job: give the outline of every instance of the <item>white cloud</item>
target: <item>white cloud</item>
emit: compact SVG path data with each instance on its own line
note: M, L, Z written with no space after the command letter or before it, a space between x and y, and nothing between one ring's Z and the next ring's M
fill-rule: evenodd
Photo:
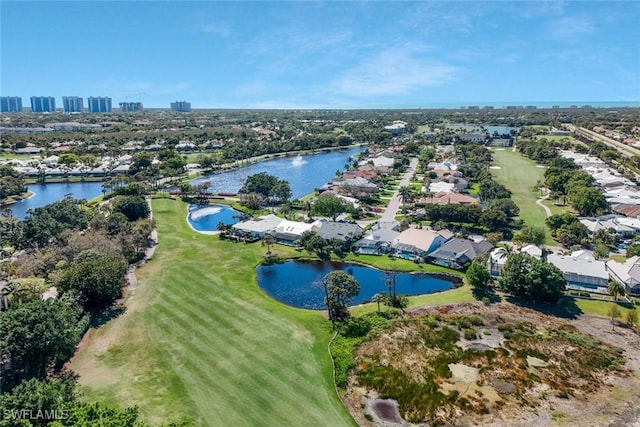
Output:
M332 85L333 90L347 96L361 97L404 94L414 90L435 86L440 86L456 79L460 72L460 68L430 60L420 56L423 51L412 46L405 46L385 50L370 58L365 60L357 66L344 72Z
M549 22L549 35L556 40L569 41L578 38L583 35L589 34L595 31L594 25L584 16L580 17L576 16L569 16L553 20Z
M228 24L220 22L207 22L205 23L201 23L197 24L194 28L196 31L209 34L213 34L222 37L227 37L231 35L232 31Z

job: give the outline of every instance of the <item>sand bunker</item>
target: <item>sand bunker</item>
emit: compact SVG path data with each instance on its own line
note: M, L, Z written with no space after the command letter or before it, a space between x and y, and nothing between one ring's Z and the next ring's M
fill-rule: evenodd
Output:
M460 381L466 383L473 383L478 380L479 373L479 369L462 364L449 364L448 366L452 373L452 379L456 381Z
M490 166L489 168L494 170L498 170L502 168L499 166Z

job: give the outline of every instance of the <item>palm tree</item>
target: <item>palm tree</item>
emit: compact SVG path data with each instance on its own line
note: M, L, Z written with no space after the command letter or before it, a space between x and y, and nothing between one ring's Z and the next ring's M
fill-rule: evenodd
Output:
M398 189L398 194L402 200L403 204L403 213L406 213L406 203L410 201L411 201L413 194L411 188L407 186L403 186Z
M384 291L382 292L377 293L372 297L372 301L376 303L377 303L377 312L380 313L380 303L384 302L386 300L387 296L387 295Z
M276 243L276 241L273 235L269 234L265 234L265 235L262 240L262 245L266 246L267 247L267 251L266 255L268 256L271 255L270 246L275 243Z
M624 296L625 292L624 286L621 285L621 284L614 280L610 280L608 284L608 291L609 295L613 296L615 301L617 301L617 298L619 294Z

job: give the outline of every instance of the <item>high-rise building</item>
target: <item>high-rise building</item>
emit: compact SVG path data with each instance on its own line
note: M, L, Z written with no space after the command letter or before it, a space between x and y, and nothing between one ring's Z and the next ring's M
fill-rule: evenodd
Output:
M0 112L22 112L22 98L15 96L2 96L0 99Z
M84 111L83 102L83 98L76 96L63 96L63 111L69 113L80 113Z
M121 102L119 104L121 112L139 112L143 110L143 104L140 102Z
M43 96L33 96L30 98L31 104L31 112L56 112L55 101L54 97Z
M191 110L191 104L190 102L182 101L176 101L171 103L171 109L172 111L181 112L190 112Z
M87 106L89 112L93 113L112 112L112 102L110 97L89 97Z

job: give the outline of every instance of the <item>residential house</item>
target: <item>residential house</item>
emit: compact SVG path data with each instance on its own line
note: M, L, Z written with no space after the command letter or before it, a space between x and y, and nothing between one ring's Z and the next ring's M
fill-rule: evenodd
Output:
M438 193L433 195L429 197L422 197L420 200L421 203L436 204L436 205L459 204L478 204L478 200L471 196L464 194L453 192L448 192L446 193Z
M625 286L626 291L634 295L640 295L640 256L635 256L627 259L623 264L612 260L606 262L606 267L612 278L617 282Z
M433 252L428 255L428 261L434 264L456 269L462 269L476 258L489 252L494 247L489 241L475 242L468 239L460 238L456 238L447 242Z
M364 193L369 194L376 192L379 189L376 185L361 177L356 177L356 178L337 181L333 181L333 185L339 188L343 192L351 195Z
M424 259L430 253L437 249L453 237L453 233L447 230L435 231L428 229L422 229L410 228L403 231L396 237L392 243L393 254L397 257L413 260Z
M605 262L578 258L554 254L547 255L547 261L557 267L562 271L567 284L568 289L604 294L608 294L608 287L609 275L607 271Z
M306 223L286 220L282 220L274 230L270 233L275 239L279 243L287 245L294 245L296 241L300 239L303 233L310 231L318 232L322 223L319 220L312 223Z
M365 236L354 244L354 252L362 254L381 255L389 252L394 241L401 233L392 227L375 228L375 225Z
M275 215L271 214L264 216L254 218L234 224L232 227L236 231L249 234L254 237L263 238L265 234L272 232L279 226L283 219Z
M487 268L490 273L492 277L496 278L501 276L508 257L509 253L507 249L503 247L497 247L491 251L489 257L487 261Z
M362 236L364 229L357 224L343 222L324 221L321 224L317 234L324 239L329 240L335 239L343 242L347 242L355 240Z
M522 247L520 250L521 253L525 253L533 257L538 259L542 259L543 253L542 249L536 245L530 244Z
M455 184L447 182L439 181L437 182L433 182L429 184L428 191L431 193L448 193L453 192L455 188Z

